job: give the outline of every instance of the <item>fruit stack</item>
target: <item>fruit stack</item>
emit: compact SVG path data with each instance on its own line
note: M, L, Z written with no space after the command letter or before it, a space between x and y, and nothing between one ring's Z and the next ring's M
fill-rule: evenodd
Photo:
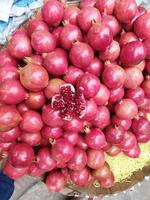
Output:
M0 155L3 160L3 172L15 180L26 174L36 177L41 177L50 191L60 192L66 187L80 192L92 195L111 193L125 188L127 183L134 184L137 180L141 179L148 173L150 162L150 77L150 10L137 5L135 0L83 0L79 7L54 0L47 0L36 17L32 19L23 27L17 30L9 39L7 46L0 51Z

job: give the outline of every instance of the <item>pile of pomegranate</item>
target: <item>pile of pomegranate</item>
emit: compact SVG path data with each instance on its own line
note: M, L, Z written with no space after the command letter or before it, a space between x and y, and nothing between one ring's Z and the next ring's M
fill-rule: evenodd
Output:
M79 7L63 3L56 0L48 0L41 9L41 15L29 21L25 28L20 28L10 37L7 47L0 50L0 155L3 160L3 172L13 179L17 179L26 174L36 177L42 176L49 190L57 192L63 189L67 183L82 186L98 183L104 188L111 188L116 181L109 165L105 160L105 155L115 156L122 152L128 157L135 158L140 157L140 148L139 143L147 143L150 139L150 123L147 116L150 109L150 11L136 4L135 0L83 0Z

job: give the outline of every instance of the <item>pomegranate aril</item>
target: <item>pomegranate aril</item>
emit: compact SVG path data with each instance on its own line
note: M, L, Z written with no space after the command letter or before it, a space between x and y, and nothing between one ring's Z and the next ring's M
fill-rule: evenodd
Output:
M75 91L74 87L70 84L65 84L60 87L60 94L55 96L53 96L52 101L52 106L55 110L59 110L62 118L66 119L70 119L73 117L77 117L82 118L84 114L85 106L85 100L83 94L83 89L80 87Z

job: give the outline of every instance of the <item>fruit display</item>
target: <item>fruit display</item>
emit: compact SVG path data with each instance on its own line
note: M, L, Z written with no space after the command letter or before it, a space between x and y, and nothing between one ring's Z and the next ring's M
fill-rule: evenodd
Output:
M101 193L107 193L108 189L113 191L117 184L125 181L135 173L150 165L150 37L150 10L137 5L135 0L83 0L79 6L69 4L55 0L47 0L37 16L30 19L26 24L11 35L6 46L0 50L0 157L3 163L3 170L6 175L15 180L27 174L36 177L41 177L50 191L59 192L66 187L82 192L82 188L88 188L91 195L97 195Z

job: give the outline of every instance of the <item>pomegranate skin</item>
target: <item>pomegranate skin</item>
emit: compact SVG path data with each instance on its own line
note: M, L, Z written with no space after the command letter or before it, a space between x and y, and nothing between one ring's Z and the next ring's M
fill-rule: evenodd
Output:
M103 84L100 84L100 88L97 94L96 95L93 99L97 105L106 105L110 97L110 92L108 88Z
M137 11L137 6L135 0L119 0L117 1L116 2L114 12L115 15L121 23L127 23L131 21L135 16Z
M85 107L85 113L83 117L84 120L86 121L90 121L94 120L95 117L97 112L97 106L95 102L95 100L94 102L92 98L91 100L87 101Z
M105 156L103 150L98 150L88 149L87 154L87 163L88 167L92 168L93 169L97 169L103 166L105 161Z
M40 144L41 142L41 138L42 140L40 132L31 132L33 133L26 132L22 132L21 136L19 137L19 141L23 141L22 142L30 145L31 146L36 146Z
M48 85L48 81L49 79L48 74L44 67L41 66L37 64L31 64L33 63L26 65L25 67L21 68L20 73L20 80L22 85L27 89L34 92L37 92L41 90L47 86Z
M23 58L31 55L32 51L32 50L29 38L25 35L17 34L13 36L12 37L9 42L8 46L8 50L12 57L14 57L16 59L23 59Z
M129 99L125 98L127 99L122 99L120 102L115 105L115 112L117 116L118 117L122 119L132 119L137 116L138 110L137 106L133 100Z
M66 138L73 146L77 145L79 138L79 134L76 132L71 132L73 131L69 132L65 132L64 134L64 138Z
M102 130L107 126L110 124L110 112L106 106L99 106L97 110L97 112L95 118L92 122L94 126Z
M116 146L118 145L113 145L107 150L107 154L113 157L113 156L117 156L121 151L120 147Z
M56 161L67 162L71 159L74 153L74 149L72 144L67 140L65 138L61 138L57 140L56 141L52 147L52 155L53 157Z
M113 37L112 32L108 25L104 24L98 25L100 24L94 24L89 30L87 36L88 42L92 47L94 50L105 51L107 47L111 44Z
M28 106L23 102L19 104L18 103L17 108L20 114L24 114L23 113L30 110Z
M58 48L53 51L47 54L45 58L44 59L43 64L44 66L50 74L57 76L62 75L66 73L68 69L68 63L66 53L63 49Z
M79 186L82 186L87 184L89 179L90 174L88 168L84 168L81 170L75 171L71 170L73 171L70 171L69 175L70 173L70 177L73 183Z
M9 67L7 66L17 67L17 60L14 59L10 54L7 49L4 49L0 51L0 67Z
M118 35L121 31L121 26L117 19L116 20L115 16L110 15L103 13L102 16L102 23L107 24L110 28L113 34L113 36L114 36Z
M134 158L138 158L140 155L141 150L137 142L133 147L124 151L124 154L128 156L129 157Z
M60 34L63 28L64 27L56 27L53 31L52 33L55 38L56 42L56 47L60 46Z
M16 167L26 167L30 166L34 158L34 153L32 147L30 145L23 143L19 143L11 147L11 149L9 151L9 159L13 166Z
M49 148L48 147L44 147L42 148L38 151L37 158L37 162L38 166L42 171L47 172L53 170L56 166L56 162L53 158Z
M122 34L119 39L119 43L121 47L128 43L132 42L133 41L138 41L138 37L132 32L126 32Z
M43 53L47 53L53 51L56 47L56 41L54 36L48 31L43 30L39 30L34 32L33 32L31 36L31 44L33 48L36 52L41 54Z
M146 132L145 134L139 135L136 136L138 144L139 143L146 143L150 141L150 133L147 134Z
M111 118L112 125L113 124L118 126L122 126L125 131L129 130L131 126L132 122L130 119L126 120L128 119L124 120L126 119L121 119L119 118L115 115L114 114Z
M149 77L147 78L146 78L142 84L142 87L145 93L145 96L148 98L150 98L150 81Z
M95 96L98 92L100 88L100 82L97 76L94 75L90 73L86 72L81 78L78 83L78 85L77 83L78 87L82 87L84 89L83 92L84 96L88 99L89 99Z
M102 61L96 57L95 56L92 62L91 62L89 66L85 69L86 71L95 75L98 76L101 74L103 67Z
M128 67L137 67L140 71L144 72L143 71L146 67L145 68L146 62L145 60L142 60L139 64L130 66Z
M74 150L74 154L72 158L71 158L67 164L68 168L76 171L77 170L81 170L86 166L87 162L87 157L86 152L78 147L77 146Z
M132 122L132 129L135 135L138 135L149 134L150 130L150 124L148 120L144 117L140 117L139 119L133 119Z
M112 64L108 62L107 62L102 74L102 80L105 85L111 89L113 88L117 88L122 87L125 81L126 77L126 75L124 69L118 65ZM110 78L111 76L111 80Z
M69 5L71 6L66 7L64 11L64 15L63 20L69 22L69 23L74 25L78 25L77 19L78 13L79 15L80 9L78 7L74 6L73 6Z
M146 55L146 49L142 42L138 41L133 41L129 43L128 43L122 47L122 49L120 55L121 63L122 61L123 65L129 66L132 65L136 65L140 63L141 61L145 59Z
M143 82L144 78L144 77L142 73L139 69L135 67L130 67L132 68L126 68L125 71L126 75L126 79L124 83L124 87L130 89L135 89Z
M15 167L11 165L12 164L7 161L4 165L3 170L4 173L10 178L16 180L20 178L25 175L28 171L28 167L18 168L19 167L15 168Z
M80 69L71 65L70 67L69 65L68 71L66 73L63 78L65 82L63 83L67 82L65 83L71 83L69 84L75 85L79 79L83 76L84 72Z
M21 132L19 128L20 127L15 127L15 128L8 130L10 131L0 132L0 141L5 142L12 142L16 140L21 134Z
M48 31L49 29L49 28L46 23L45 24L42 20L38 19L32 19L29 23L27 27L27 31L30 36L31 36L33 32L41 30L44 31L42 30Z
M94 57L94 53L92 48L87 44L82 42L77 42L75 43L74 43L70 51L69 56L71 61L73 65L77 67L82 69L86 69L92 61ZM75 58L79 57L78 58L78 59Z
M20 128L25 131L28 132L37 132L41 130L43 126L43 122L41 116L38 112L30 110L25 112L22 115L23 119L20 124Z
M96 7L99 9L100 13L106 12L106 13L111 15L113 13L115 5L115 0L97 0L96 3Z
M135 88L137 89L131 89L127 90L126 95L126 97L131 99L134 100L137 105L141 105L139 104L143 103L145 97L144 90L140 87Z
M134 31L138 37L142 39L146 39L146 38L150 37L150 13L148 10L146 13L140 16L135 20L134 25Z
M56 26L60 23L63 18L64 13L63 8L63 4L56 0L51 0L47 1L44 5L42 9L42 17L46 23L50 26Z
M47 86L44 91L44 93L47 99L50 99L55 95L59 93L60 87L61 85L65 84L65 81L61 80L63 79L56 78L52 78L54 79L50 79Z
M61 117L60 118L60 113L59 111L55 111L55 110L51 108L51 105L46 105L48 106L43 107L42 115L42 119L45 124L51 127L58 127L63 126L63 121Z
M110 168L110 167L106 161L103 166L97 169L92 172L92 175L99 180L102 179L109 177L111 173Z
M53 128L49 126L44 126L42 130L41 129L41 134L43 138L48 139L46 140L53 138L51 139L56 139L60 138L63 134L63 129L60 127L55 127Z
M99 150L103 148L106 144L106 141L104 133L99 129L97 128L92 129L89 133L88 132L85 136L85 140L88 145L91 149Z
M63 48L69 50L71 49L73 43L77 41L82 41L82 34L79 28L76 26L72 24L66 24L63 28L61 32L60 33L60 43Z
M79 139L77 145L79 147L84 150L87 150L88 148L88 146L86 142L84 137L81 135L79 135Z
M19 79L19 74L16 67L11 66L13 65L9 66L10 65L6 66L2 66L0 69L0 85L3 81L7 80L12 79L10 80L15 79L15 80Z
M39 109L44 105L45 101L45 97L43 92L42 91L40 92L35 92L37 93L31 92L27 95L29 95L25 102L27 106L31 108L32 109Z
M115 178L112 172L111 172L109 176L106 178L101 179L103 180L100 179L99 181L101 185L101 187L107 189L108 187L108 189L113 187L114 185Z
M130 131L126 131L124 134L124 138L120 144L119 143L119 147L123 150L127 150L132 148L137 142L135 135L135 134Z
M41 55L33 54L32 56L28 57L27 56L24 60L24 62L28 64L29 63L35 64L42 65L43 61L43 59Z
M77 18L78 20L79 27L80 27L82 31L86 33L90 28L92 25L93 20L95 24L96 23L100 23L101 21L101 17L100 13L98 9L94 7L88 7L81 9L81 11L79 13Z
M150 37L146 38L143 42L144 46L145 44L146 52L146 59L150 59Z
M120 53L120 47L118 42L114 40L113 40L111 44L107 48L105 51L100 53L99 58L104 61L108 60L110 61L114 61L119 57Z
M27 98L27 94L25 90L22 86L18 80L5 80L0 86L0 94L1 100L7 104L12 105L21 103L21 102Z
M16 141L10 142L1 142L0 140L0 150L2 154L3 152L7 154L5 155L8 155L8 152L12 146L13 147L15 144L16 146Z
M124 135L124 129L120 126L114 127L116 126L108 126L105 131L105 135L107 142L111 143L112 144L117 144L121 143L122 139L123 141Z
M83 0L82 2L81 0L80 7L81 9L86 7L90 7L88 6L93 7L94 7L96 3L96 0Z
M60 192L60 190L62 190L64 188L65 184L65 178L63 174L64 173L59 172L61 171L55 170L51 172L50 172L47 177L46 180L46 184L48 188L49 191L54 192Z
M17 109L11 106L5 105L1 106L0 107L0 131L7 131L15 127L19 124L22 119L22 118Z
M28 170L28 174L31 176L35 177L39 177L43 175L44 172L38 167L37 163L32 163Z
M110 90L110 94L109 101L113 103L118 101L122 99L124 96L125 95L125 91L123 87L119 88L115 88Z

